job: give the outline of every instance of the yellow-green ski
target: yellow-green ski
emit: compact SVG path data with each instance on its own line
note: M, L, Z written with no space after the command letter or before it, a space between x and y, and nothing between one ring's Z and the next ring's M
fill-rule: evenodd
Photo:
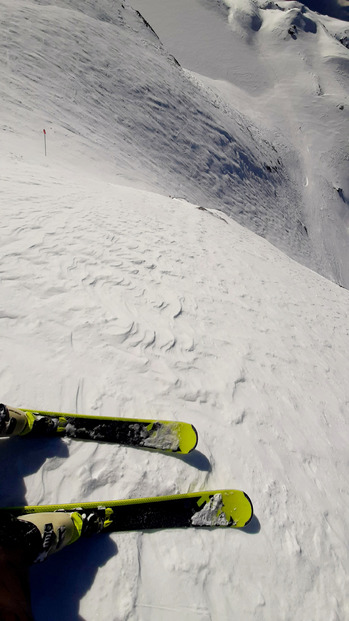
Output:
M201 527L222 527L241 528L247 525L253 515L253 508L250 499L243 491L235 490L214 490L175 495L145 498L111 501L89 502L64 504L16 507L0 509L0 514L5 511L17 516L32 513L59 511L72 511L77 510L88 514L98 510L106 509L107 517L104 530L106 532L172 528Z
M18 408L2 405L2 419L6 424L6 415L13 425L8 424L9 431L6 435L19 435L23 437L67 437L79 440L88 440L100 442L106 442L182 454L186 454L195 449L198 439L197 432L193 425L183 422L149 419L124 418L95 416ZM25 426L20 419L18 415L24 414L26 418ZM17 425L19 432L12 428Z

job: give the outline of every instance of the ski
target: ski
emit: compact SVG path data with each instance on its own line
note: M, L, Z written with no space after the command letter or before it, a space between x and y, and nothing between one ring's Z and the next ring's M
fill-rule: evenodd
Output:
M241 528L247 525L253 516L253 508L250 499L243 491L233 490L215 490L166 496L112 501L89 502L66 504L26 506L0 509L0 514L6 512L16 516L33 513L61 511L71 512L75 511L82 512L87 516L92 513L102 514L104 522L103 532L135 531L151 529L185 528L190 527L224 527Z
M198 438L197 432L193 425L183 422L147 419L139 419L93 416L37 410L31 410L24 408L12 408L8 406L0 405L0 407L5 408L3 416L9 415L23 412L27 418L27 423L25 429L18 434L23 437L33 437L37 438L52 437L66 437L78 440L89 440L99 442L117 443L123 445L157 450L182 454L186 454L194 450L197 444Z

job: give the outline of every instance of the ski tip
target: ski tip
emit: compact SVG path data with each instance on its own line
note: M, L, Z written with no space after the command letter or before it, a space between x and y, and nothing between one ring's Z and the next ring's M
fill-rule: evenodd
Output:
M193 526L223 527L240 528L245 527L251 520L253 513L253 509L252 504L248 496L243 491L230 489L220 490L208 491L196 496L197 500L197 506L201 509L193 516L192 523Z
M193 440L195 441L193 447L189 449L188 453L189 453L196 449L198 442L198 433L194 425L191 425L191 428L193 432Z
M244 526L247 526L250 522L251 521L254 514L254 511L252 502L250 498L246 493L247 492L243 492L244 495L248 501L250 505L251 510L251 514L250 516L245 523Z
M195 427L191 424L185 423L182 428L180 433L179 452L183 454L187 454L192 452L196 447L198 443L198 433Z
M228 521L232 521L232 528L243 528L251 521L253 514L253 508L251 500L245 492L237 490L226 490L221 492L224 506L224 512Z

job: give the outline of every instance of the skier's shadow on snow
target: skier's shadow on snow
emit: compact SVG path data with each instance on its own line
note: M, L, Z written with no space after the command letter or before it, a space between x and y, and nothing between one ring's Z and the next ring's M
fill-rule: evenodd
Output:
M118 549L111 537L105 534L78 541L48 559L44 563L32 566L31 571L31 586L33 614L36 621L61 621L65 619L72 621L85 621L79 613L80 601L92 586L99 568L106 564L109 559L117 554Z
M91 587L99 568L117 553L117 546L108 535L92 537L87 540L75 542L73 546L69 546L43 563L33 566L30 571L31 581L32 603L33 610L36 621L61 621L65 619L72 621L84 621L83 617L79 615L80 600ZM0 506L22 506L27 505L25 477L38 472L48 458L60 460L68 457L69 453L68 446L58 438L46 439L44 443L41 439L28 438L13 438L0 440L0 470L3 474L1 482L0 495Z
M30 573L33 613L36 621L61 621L65 619L72 621L85 621L79 613L80 601L92 586L99 568L106 564L108 560L117 554L117 546L111 537L106 534L75 542L43 563L31 567ZM0 490L0 506L23 506L27 504L25 478L39 471L47 459L63 460L69 456L68 446L58 438L47 438L44 443L40 438L15 438L0 440L0 471L4 474ZM211 465L206 456L197 449L187 455L172 455L176 458L201 471L211 471Z
M25 438L17 438L0 439L0 472L4 474L1 481L0 496L0 506L22 506L27 504L25 478L30 475L39 471L45 462L47 458L53 458L62 459L68 457L68 446L59 439L46 439L44 443L41 439Z

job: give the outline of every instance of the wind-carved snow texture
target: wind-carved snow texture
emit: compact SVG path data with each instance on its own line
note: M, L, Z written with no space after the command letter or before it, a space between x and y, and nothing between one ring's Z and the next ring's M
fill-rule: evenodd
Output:
M306 246L320 257L314 268L323 273L347 272L348 187L345 172L344 144L347 133L347 49L334 36L345 32L342 22L310 15L318 25L316 33L298 28L295 40L285 27L300 3L277 0L283 9L261 9L263 24L247 44L228 29L225 12L207 11L212 21L204 21L197 0L159 0L158 9L180 15L181 48L200 61L195 76L178 67L136 13L115 2L108 22L109 2L79 2L80 11L19 0L0 0L1 161L0 210L0 367L1 401L15 406L133 418L183 420L195 425L199 434L198 450L185 459L93 442L3 439L0 453L1 505L47 504L142 497L208 489L244 489L253 502L256 517L245 533L227 529L115 534L73 544L32 571L32 599L36 621L116 619L120 621L230 620L233 610L246 621L345 619L349 617L348 482L348 410L349 292L301 265L227 216L214 217L227 199L242 219L273 233L280 248L290 241L295 221ZM273 167L279 157L269 145L275 145L297 199ZM260 168L266 162L264 181L249 169L250 158ZM225 163L240 167L240 174L222 176ZM103 21L82 13L83 9L104 11ZM284 196L291 219L284 218L279 192ZM47 131L47 154L45 158L42 129ZM144 14L156 32L160 29Z
M223 502L221 494L215 494L205 506L199 511L192 516L191 521L194 526L205 526L209 527L220 526L226 526L233 525L233 520L228 521L223 510Z
M246 620L255 619L263 597L264 621L280 614L286 619L305 617L308 605L321 621L330 584L339 618L345 617L345 595L348 591L347 505L343 492L347 481L348 387L348 292L292 261L268 243L233 222L179 200L99 181L81 171L78 176L57 165L4 160L2 188L0 286L1 311L0 374L3 401L22 407L31 406L56 411L156 419L185 420L199 429L198 453L186 460L94 442L16 442L16 461L10 440L4 440L0 458L3 469L11 461L11 471L1 487L1 505L46 504L160 495L222 487L242 489L251 497L262 530L257 535L211 532L208 538L193 532L155 533L149 536L117 535L84 548L76 544L33 572L33 603L37 621L77 618L77 609L87 621L110 616L161 621L165 606L180 614L178 600L182 601L190 621L196 619L204 601L205 616L228 619L232 606L246 609ZM59 574L61 589L51 590Z

